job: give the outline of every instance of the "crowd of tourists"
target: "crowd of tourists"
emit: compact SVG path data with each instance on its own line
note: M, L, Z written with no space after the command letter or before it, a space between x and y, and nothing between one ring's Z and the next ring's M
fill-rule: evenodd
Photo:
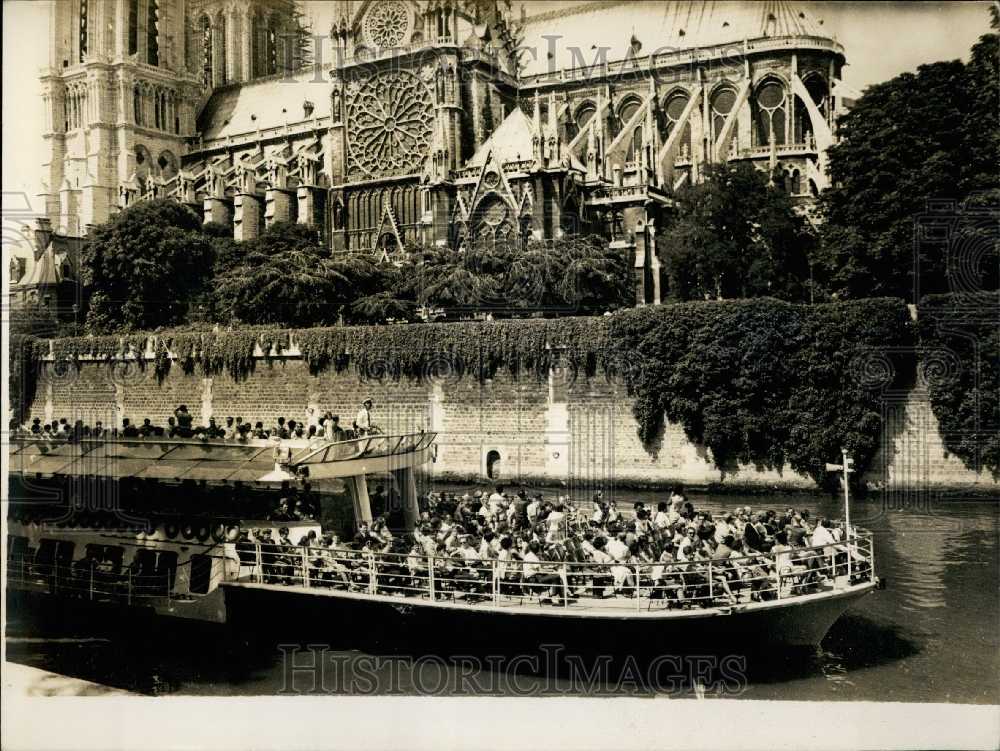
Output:
M398 594L428 593L433 579L436 593L474 601L500 595L537 596L543 604L564 605L580 597L661 597L674 607L694 607L757 601L813 590L846 569L847 547L843 545L844 527L804 510L757 511L745 506L718 515L696 509L679 488L655 507L640 502L626 509L597 493L590 504L577 505L565 497L548 498L522 490L512 496L499 487L490 493L475 492L471 495L431 494L420 498L421 514L414 533L393 534L384 517L360 526L352 540L341 540L336 534L312 532L293 542L284 527L275 539L267 529L244 539L244 556L248 561L254 542L260 543L263 578L273 583L301 584L307 576L310 584Z
M13 422L11 428L14 434L58 441L74 442L84 439L131 439L154 438L216 440L247 442L254 440L314 440L343 441L379 432L372 418L373 399L365 399L352 424L346 428L341 425L340 416L328 411L321 414L315 408L309 407L303 420L297 420L279 416L272 425L267 425L262 421L248 421L239 416L227 416L224 420L211 417L204 425L196 425L194 416L185 404L180 405L167 420L165 425L157 424L150 418L144 418L141 423L123 417L120 425L106 425L99 420L92 425L82 420L71 422L64 417L44 423L38 416L23 425Z

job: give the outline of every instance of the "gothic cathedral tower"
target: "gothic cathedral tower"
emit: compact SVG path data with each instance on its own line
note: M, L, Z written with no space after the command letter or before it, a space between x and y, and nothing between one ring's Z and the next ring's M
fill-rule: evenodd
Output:
M125 190L155 196L154 185L174 178L191 141L197 138L196 119L214 87L251 80L279 72L288 38L282 31L295 27L294 0L259 0L250 3L227 0L65 0L52 4L50 20L50 60L41 77L45 113L44 136L49 148L43 195L47 217L56 233L73 236L85 235L88 225L106 221L120 204Z

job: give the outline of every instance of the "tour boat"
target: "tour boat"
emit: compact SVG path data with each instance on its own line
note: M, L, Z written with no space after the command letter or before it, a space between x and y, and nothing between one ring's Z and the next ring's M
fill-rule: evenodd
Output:
M541 562L540 568L551 577L544 586L522 580L519 565L495 560L463 562L415 553L395 554L296 544L303 538L323 536L319 521L266 519L245 497L278 499L306 479L312 487L343 486L350 497L355 525L372 521L368 479L385 482L401 501L402 527L411 532L418 520L416 473L434 460L436 434L423 432L403 435L373 435L339 442L184 440L158 437L57 442L31 437L12 437L9 449L12 495L8 521L7 593L62 599L67 604L110 606L252 630L270 621L291 632L331 629L343 636L345 623L366 624L371 633L400 636L413 644L445 641L450 645L581 642L595 646L612 637L618 642L719 649L738 637L741 646L816 646L844 611L878 587L872 533L849 526L847 539L824 547L797 549L795 560L771 552L720 563L613 564ZM162 485L195 499L182 509L152 509L139 498L117 499L112 495ZM204 486L227 487L226 493L196 492Z

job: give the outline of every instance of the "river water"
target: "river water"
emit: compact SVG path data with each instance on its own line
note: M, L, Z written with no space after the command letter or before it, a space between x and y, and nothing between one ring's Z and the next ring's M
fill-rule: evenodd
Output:
M651 695L699 696L703 694L758 699L1000 703L1000 502L946 498L899 508L876 498L851 503L852 522L875 532L877 571L889 586L863 599L835 624L815 654L755 656L751 664L713 665L705 673L671 662L678 672L696 680L635 682L629 672L628 645L614 645L614 634L595 635L595 644L611 645L616 654L612 667L584 686L559 671L545 672L546 659L512 668L510 662L423 655L415 644L402 656L353 645L350 624L338 624L336 642L321 654L324 673L289 673L289 648L264 639L248 648L216 633L179 635L174 629L116 624L112 634L107 624L68 618L39 625L37 617L8 612L7 653L10 661L145 694L198 695L277 695L288 691L404 694L435 693ZM691 496L696 507L718 511L741 505L779 509L791 506L840 517L843 501L837 497L780 495L769 497ZM621 502L661 500L659 493L628 491L619 495ZM299 652L295 665L310 662L306 652ZM739 655L739 643L725 647Z

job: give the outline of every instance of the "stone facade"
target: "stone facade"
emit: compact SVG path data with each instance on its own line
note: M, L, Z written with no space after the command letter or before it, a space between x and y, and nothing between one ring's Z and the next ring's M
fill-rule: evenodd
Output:
M825 154L833 141L837 100L831 92L845 62L844 51L807 12L791 3L599 2L564 4L530 3L517 17L503 4L481 0L338 0L332 30L318 49L317 70L291 75L295 9L289 0L190 0L73 0L57 4L51 66L43 75L50 156L45 209L58 232L77 236L132 201L167 195L192 206L209 221L230 225L237 239L249 239L277 220L317 225L333 250L374 253L383 259L414 243L460 248L467 243L556 239L566 233L599 233L634 262L637 304L658 303L665 294L657 233L672 209L672 191L701 178L707 164L746 161L758 166L805 208L826 183Z

